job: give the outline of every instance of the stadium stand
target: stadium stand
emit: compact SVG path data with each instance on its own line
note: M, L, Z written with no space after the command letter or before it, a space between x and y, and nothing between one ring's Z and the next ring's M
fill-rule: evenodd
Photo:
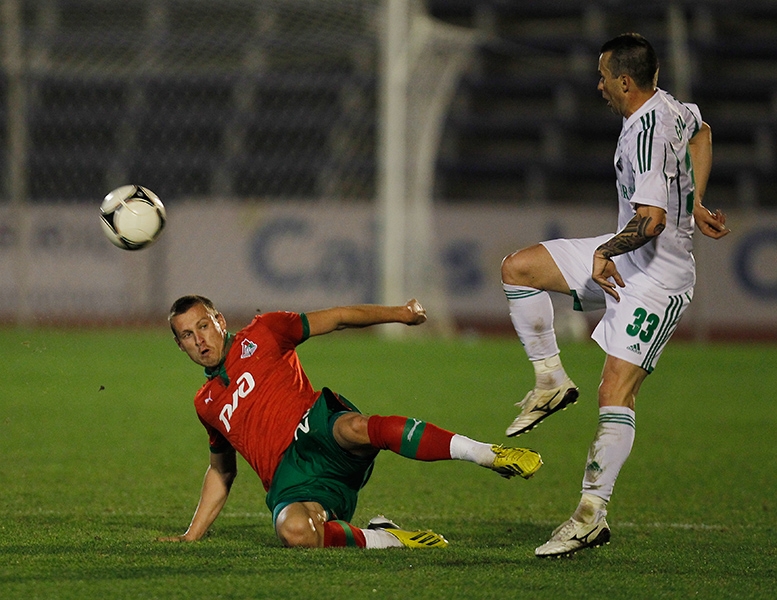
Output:
M225 0L221 2L162 0L47 0L27 3L23 16L29 54L27 113L29 124L29 194L32 201L92 199L127 181L143 182L170 201L183 197L373 198L374 194L375 35L370 12L354 0L341 0L313 3L303 0Z
M336 3L223 1L219 3L166 0L45 0L24 3L25 43L29 52L27 119L29 124L28 193L32 200L77 200L97 197L126 181L141 181L171 201L179 197L218 196L368 200L376 196L376 127L379 50L374 15L357 0ZM612 197L612 151L620 124L605 108L596 89L596 55L603 40L622 31L639 30L654 42L664 64L660 84L674 92L667 14L672 1L637 3L619 0L424 0L429 13L436 18L485 32L472 65L462 77L446 123L436 167L435 197L441 201L610 202ZM775 206L777 106L777 2L765 0L675 0L686 20L692 76L688 100L697 102L713 129L715 206ZM0 77L0 163L6 164L9 78ZM350 19L331 13L336 4Z
M612 200L612 152L620 123L604 109L597 87L596 56L601 42L624 31L639 31L653 41L663 64L659 84L675 93L666 18L672 2L637 3L616 1L532 0L513 2L466 0L427 0L428 11L435 17L462 25L486 29L489 41L480 47L476 66L463 78L454 110L450 113L438 166L437 197L462 201L477 199L562 202L571 200L589 202ZM777 3L760 0L733 2L675 1L686 21L691 70L690 97L681 99L698 103L712 128L715 145L713 173L710 184L715 194L715 203L725 206L777 206L777 195L772 192L777 166L774 148L777 119Z

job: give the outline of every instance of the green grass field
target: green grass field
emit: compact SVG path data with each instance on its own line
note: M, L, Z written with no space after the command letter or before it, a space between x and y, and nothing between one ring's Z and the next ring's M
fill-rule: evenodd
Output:
M174 345L167 330L24 330L0 329L0 344L7 368L0 380L0 450L0 598L565 598L773 598L777 587L777 406L777 346L670 344L655 374L647 379L637 405L637 439L609 507L612 544L562 560L537 560L532 552L576 506L587 448L597 423L596 389L603 356L593 342L563 346L565 366L583 392L578 404L515 441L542 451L546 466L531 480L506 480L473 465L458 462L418 463L383 452L371 482L363 491L354 523L363 526L373 514L384 513L406 527L428 527L445 534L452 544L446 550L288 550L275 540L259 479L243 462L231 498L206 540L193 544L164 544L154 538L184 532L195 507L208 457L207 440L190 403L203 375ZM502 432L532 382L531 369L517 339L383 341L371 335L345 332L307 341L299 350L315 387L332 386L368 413L412 415L484 441L508 443Z

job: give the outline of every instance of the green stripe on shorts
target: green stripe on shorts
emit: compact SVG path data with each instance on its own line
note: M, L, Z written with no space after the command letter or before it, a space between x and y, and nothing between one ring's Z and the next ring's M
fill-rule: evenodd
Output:
M663 318L662 322L648 353L640 366L650 373L654 370L655 364L659 355L668 342L679 322L684 304L682 295L670 296L670 301Z
M584 310L582 304L576 291L577 290L571 290L570 289L573 300L573 310L582 312Z

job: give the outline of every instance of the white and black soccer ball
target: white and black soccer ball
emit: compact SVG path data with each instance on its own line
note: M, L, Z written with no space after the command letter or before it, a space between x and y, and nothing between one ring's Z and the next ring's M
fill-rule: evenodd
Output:
M165 207L155 193L144 187L136 185L124 185L110 192L103 200L100 209L103 232L110 241L118 247L127 250L138 250L146 247L158 239L166 223L166 214Z

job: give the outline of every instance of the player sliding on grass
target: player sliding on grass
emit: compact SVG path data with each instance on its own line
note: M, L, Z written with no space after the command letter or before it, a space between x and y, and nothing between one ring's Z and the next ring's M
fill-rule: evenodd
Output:
M357 328L382 323L420 324L427 320L425 310L415 299L402 306L363 305L333 308L306 313L276 312L256 316L252 323L234 335L227 332L225 319L209 299L199 296L184 296L172 305L169 321L178 345L194 362L204 367L208 380L195 396L195 408L210 437L210 465L206 472L199 503L188 530L181 536L160 538L164 541L194 541L203 537L226 503L236 472L236 452L240 453L258 474L267 492L266 503L272 513L276 534L287 547L319 547L353 546L365 548L410 547L445 547L449 542L433 531L403 531L382 515L371 520L367 530L349 524L356 507L358 493L370 477L378 451L386 449L417 461L464 460L484 466L507 478L517 475L529 479L543 464L536 451L481 443L419 420L396 416L364 416L347 399L325 388L316 392L303 371L295 347L309 338L345 328Z
M512 323L536 371L536 386L519 404L522 410L507 430L508 437L527 432L543 419L577 400L578 390L562 366L553 326L553 310L548 291L572 295L577 310L606 309L592 336L607 354L599 388L599 425L588 454L580 502L572 517L554 531L549 541L535 550L537 556L558 556L606 543L611 535L605 516L617 475L631 451L635 433L635 398L644 379L653 369L693 295L695 271L692 243L694 221L704 234L717 239L728 233L723 213L712 214L701 204L711 168L711 133L695 105L684 105L657 87L658 61L651 45L638 34L622 34L601 47L598 88L614 113L624 119L614 161L619 199L619 233L584 239L559 239L532 246L507 256L502 263L502 279Z

